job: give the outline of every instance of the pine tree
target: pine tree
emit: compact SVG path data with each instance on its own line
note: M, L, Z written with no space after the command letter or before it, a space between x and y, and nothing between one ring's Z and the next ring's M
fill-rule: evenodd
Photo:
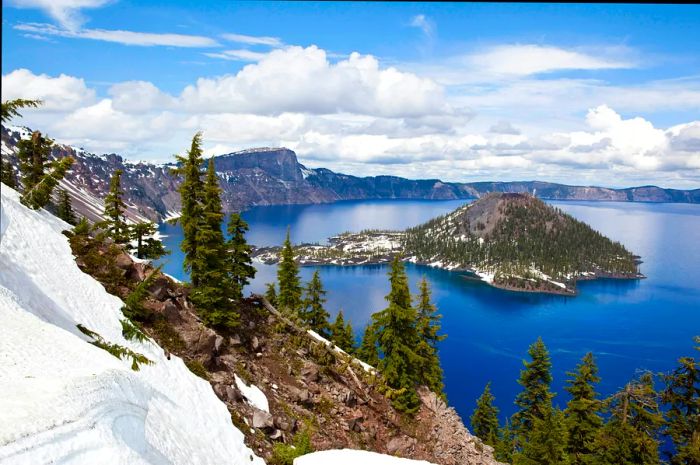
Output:
M19 141L17 145L18 151L19 169L21 176L22 185L25 193L32 190L43 178L47 169L50 165L49 158L53 144L53 140L42 136L39 131L34 131L30 139L23 139Z
M105 220L99 223L99 226L105 228L109 237L117 244L127 244L130 239L130 234L129 227L125 219L125 214L126 206L122 198L124 193L121 189L121 180L122 170L116 169L113 174L110 181L110 190L105 199L105 213L104 211Z
M302 291L300 282L298 266L294 257L294 252L291 244L289 228L288 228L286 237L281 254L281 258L277 271L279 287L279 292L277 298L277 302L281 310L296 314L299 310L301 306L301 299Z
M75 224L76 220L74 212L72 208L71 199L68 193L65 189L60 189L58 195L57 216L64 221L70 224Z
M130 229L130 239L136 242L136 256L141 259L150 259L154 260L170 253L163 245L162 241L150 236L154 235L157 230L157 226L153 223L149 222L142 222L133 225Z
M330 338L329 314L323 306L326 301L324 297L327 293L323 288L318 270L316 270L305 288L305 293L300 314L301 320L317 333L326 338Z
M550 385L552 381L550 356L541 338L538 338L536 342L531 345L528 352L531 358L531 362L523 361L525 368L521 373L518 382L524 389L516 397L515 404L520 408L513 416L513 428L516 434L517 445L521 447L528 439L528 432L532 431L535 419L543 420L552 408L551 401L554 396L550 391Z
M13 117L20 116L19 109L24 108L34 107L35 108L39 106L43 103L41 100L19 99L13 99L15 100L5 101L0 104L0 118L3 123L10 121Z
M599 430L603 426L603 421L599 413L601 409L601 402L597 399L594 384L600 382L598 371L593 355L589 352L583 358L576 371L572 373L566 373L572 378L567 381L568 385L565 389L570 393L571 399L568 403L565 411L566 423L568 430L568 438L567 451L572 465L586 465L592 463L593 451L593 444Z
M418 297L417 314L417 330L420 338L416 348L417 355L422 359L418 369L419 373L419 383L425 385L437 394L444 398L444 392L443 373L440 363L437 346L438 342L444 340L446 336L437 334L440 330L440 323L441 315L437 314L437 308L431 301L431 293L429 285L424 276L419 285L420 293Z
M382 374L388 386L394 390L392 404L397 410L409 414L415 413L418 409L420 402L415 389L418 381L418 369L421 360L414 350L419 341L419 336L416 328L417 314L411 303L411 296L403 264L396 256L392 263L389 275L391 287L391 292L385 297L389 304L387 308L373 315L373 325L377 332L377 340L380 352L383 356L379 363L378 369Z
M267 283L266 286L266 290L265 297L268 301L273 307L277 307L277 294L276 290L275 285L274 283Z
M179 220L182 224L183 234L183 239L181 243L181 249L185 254L183 265L185 271L190 273L190 280L193 286L197 286L200 274L198 269L193 265L197 248L196 238L203 200L202 196L203 190L203 182L201 178L201 172L203 164L203 154L201 146L201 133L197 133L193 138L190 149L185 156L175 156L179 166L172 173L184 178L178 189L181 199L182 212Z
M494 447L494 457L501 462L512 463L516 445L514 433L511 426L510 421L506 419L505 425L499 429L498 439L496 444Z
M627 384L623 389L606 400L612 417L599 432L594 444L594 464L599 465L658 465L660 461L658 449L659 443L657 439L658 432L664 421L663 417L658 404L658 396L654 388L653 374L646 372L637 379Z
M663 403L668 406L667 413L667 422L666 429L674 445L675 453L671 458L671 465L700 465L700 360L692 357L683 357L678 360L678 367L668 374L663 376L665 387L661 394ZM700 337L696 337L695 341L698 345L695 350L700 350Z
M11 161L8 159L4 159L0 158L0 181L9 187L15 189L17 185L16 176Z
M368 323L365 328L361 344L356 354L359 359L372 366L377 367L380 360L377 345L376 331L372 324Z
M73 162L73 158L69 157L65 157L53 161L51 164L51 171L43 175L37 184L33 185L30 189L24 191L20 199L21 203L31 208L36 209L45 207L50 201L52 191L64 177L66 173L70 168Z
M230 271L229 275L232 289L232 295L235 300L240 300L243 296L243 289L255 276L256 270L252 264L251 249L245 238L245 234L248 229L248 225L238 213L232 213L229 218L227 230L230 237L227 243Z
M219 186L213 157L209 161L206 179L203 190L203 202L195 239L197 246L191 267L198 269L199 276L197 284L193 287L192 300L197 306L201 316L205 323L211 326L225 328L233 328L237 323L237 315L231 302L232 290L228 282L229 265L227 261L226 245L221 228L224 216L221 203Z
M341 309L338 313L334 322L330 327L331 340L341 349L350 354L354 353L354 336L350 320L346 323L344 319L343 310Z
M491 382L487 383L483 392L477 401L477 406L470 419L473 433L485 443L494 447L498 444L499 425L498 418L498 408L493 405L495 399L490 390Z
M528 435L529 439L522 447L522 452L515 453L513 457L513 465L565 465L569 464L567 455L565 450L567 442L567 432L563 413L560 410L549 407L544 413L542 418L534 418L532 424L532 429Z

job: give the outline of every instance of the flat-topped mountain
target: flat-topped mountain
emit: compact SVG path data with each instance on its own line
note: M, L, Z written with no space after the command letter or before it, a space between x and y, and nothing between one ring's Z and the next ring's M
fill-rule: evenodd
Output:
M535 181L521 182L488 182L460 183L446 182L436 179L414 180L393 176L377 176L361 177L337 173L325 168L310 169L299 162L294 151L284 148L255 148L215 157L216 169L221 181L223 209L227 212L239 211L254 206L271 205L327 203L342 200L384 199L461 199L478 198L490 192L530 192L541 198L559 200L597 200L700 203L700 190L677 190L648 186L624 189L572 186ZM124 171L121 180L131 217L160 221L180 211L179 195L176 190L180 180L169 172L174 164L157 164L129 161L116 154L95 155L73 147L56 144L53 153L54 157L71 156L76 160L62 184L72 196L77 211L92 220L97 220L102 211L102 201L108 190L110 175L117 169ZM17 166L16 145L21 137L27 137L32 132L26 128L2 126L2 157Z
M636 279L644 277L638 271L639 259L618 242L610 240L586 224L526 193L491 193L450 213L404 231L367 231L344 234L329 239L329 245L306 244L296 248L296 254L301 265L358 265L389 262L396 255L409 262L463 272L497 287L514 290L563 294L575 294L577 280L602 278ZM276 263L279 248L269 247L254 250L257 259L267 263Z

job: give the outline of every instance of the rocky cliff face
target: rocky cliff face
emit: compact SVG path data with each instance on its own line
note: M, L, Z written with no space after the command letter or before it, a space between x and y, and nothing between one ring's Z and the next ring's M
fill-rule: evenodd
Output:
M700 190L675 190L649 186L620 189L597 187L573 186L534 181L526 182L491 182L457 183L445 182L435 179L413 180L392 176L359 177L337 173L324 168L310 169L301 164L293 151L283 148L260 148L216 156L216 168L221 180L223 207L226 212L239 211L253 206L268 205L324 203L342 200L387 199L455 199L478 198L489 192L528 192L544 199L561 200L596 200L700 203ZM132 163L115 154L97 156L71 147L57 144L52 155L58 157L70 155L76 160L63 185L73 197L77 211L94 221L102 212L102 201L108 189L111 173L116 169L123 170L122 184L131 217L159 221L180 210L177 188L179 180L170 174L171 164ZM22 135L27 136L31 132L25 128L6 128L2 126L2 156L16 165L16 144Z

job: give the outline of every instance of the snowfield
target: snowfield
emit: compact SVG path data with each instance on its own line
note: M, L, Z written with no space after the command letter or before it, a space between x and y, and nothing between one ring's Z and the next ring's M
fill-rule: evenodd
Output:
M178 357L166 358L161 348L151 342L139 343L125 340L121 334L121 300L105 292L101 284L78 269L66 239L60 232L70 226L45 211L32 211L21 205L16 192L2 185L0 216L0 410L0 461L3 465L24 464L255 464L264 464L243 442L243 434L233 426L227 408L215 395L209 383L193 375ZM155 363L136 372L130 369L130 364L88 343L89 339L75 327L79 323L98 333L107 341L125 346L143 354Z

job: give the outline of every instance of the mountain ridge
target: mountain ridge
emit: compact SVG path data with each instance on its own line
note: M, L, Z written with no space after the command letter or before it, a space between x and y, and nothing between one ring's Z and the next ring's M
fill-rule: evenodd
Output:
M287 148L265 147L247 149L214 157L222 191L223 208L227 212L239 211L256 206L329 203L342 200L417 199L446 200L478 198L490 192L529 192L547 200L569 200L700 203L700 189L686 190L661 188L656 186L641 186L618 189L593 186L575 186L539 181L510 181L449 182L438 179L410 179L389 175L369 176L363 177L335 172L326 168L308 168L299 161L295 152ZM111 173L117 169L123 170L122 183L130 216L136 220L147 219L161 221L176 214L180 208L177 190L180 181L169 172L174 163L158 164L143 162L131 162L116 154L94 155L67 145L55 144L52 157L72 156L75 160L73 167L62 183L76 203L76 211L94 221L99 219L101 203L107 192ZM21 137L26 137L31 131L25 128L9 128L2 126L2 155L16 166L16 145Z

